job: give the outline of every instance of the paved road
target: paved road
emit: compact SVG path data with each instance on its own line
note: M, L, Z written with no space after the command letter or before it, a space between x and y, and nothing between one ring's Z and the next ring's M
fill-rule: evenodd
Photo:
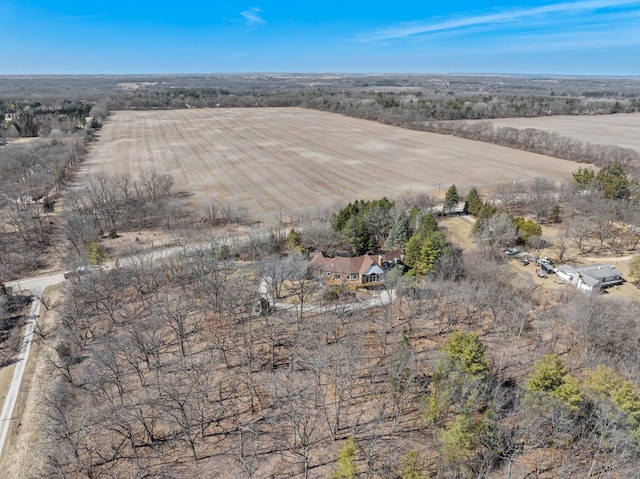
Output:
M32 304L25 332L17 359L16 365L8 393L5 399L4 405L0 414L0 455L1 457L9 430L12 423L14 409L17 399L20 387L29 356L36 319L39 314L41 303L38 297Z
M0 458L2 455L10 427L14 418L13 414L25 370L28 362L36 321L39 315L41 304L40 298L44 290L51 285L64 281L63 273L29 278L16 281L8 282L5 286L12 288L14 293L30 291L34 298L32 303L20 348L16 361L14 372L2 410L0 413Z
M21 292L25 292L29 291L35 295L40 295L47 287L61 282L65 280L63 273L56 273L51 275L40 276L22 279L5 283L6 288L12 288L14 294L18 294Z

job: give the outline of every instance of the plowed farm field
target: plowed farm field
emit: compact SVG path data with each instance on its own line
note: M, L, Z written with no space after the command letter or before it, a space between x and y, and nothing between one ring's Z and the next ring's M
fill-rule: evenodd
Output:
M509 182L530 183L538 176L561 182L580 166L573 162L453 137L409 130L329 113L297 108L149 110L114 112L100 131L100 138L91 149L83 171L137 176L152 170L173 175L176 190L191 193L190 200L197 205L205 205L213 200L224 201L246 209L255 220L271 221L277 213L293 217L310 208L326 208L358 198L375 199L384 196L393 197L409 192L444 196L444 191L454 183L463 194L473 186L486 192Z
M615 145L633 149L640 152L640 113L599 115L587 116L557 116L526 118L515 118L488 120L497 127L511 127L521 129L531 128L556 133L561 136L566 136L594 144Z

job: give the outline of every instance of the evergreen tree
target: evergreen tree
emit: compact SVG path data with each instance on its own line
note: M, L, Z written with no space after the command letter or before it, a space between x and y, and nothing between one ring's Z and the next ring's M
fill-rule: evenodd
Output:
M406 266L410 268L414 268L418 260L420 252L421 246L421 239L419 235L416 234L411 236L405 247L405 255L404 262Z
M530 219L525 219L521 217L514 217L512 221L517 230L519 241L522 243L527 243L531 237L540 237L542 234L542 228L539 224L534 221Z
M624 198L627 194L627 189L629 185L626 172L622 166L618 164L612 164L601 169L596 175L595 180L598 184L600 188L604 193L605 197L611 199L619 199Z
M403 467L399 475L400 479L428 479L428 476L422 473L420 469L419 460L418 454L414 451L409 451L406 457L404 462Z
M106 260L107 256L100 244L96 241L91 241L86 244L87 256L90 262L90 263L98 266L102 266Z
M480 198L479 194L476 188L472 186L472 188L469 192L465 198L464 206L463 209L463 213L468 214L470 213L475 215L477 213L476 205L478 205L478 202L482 202ZM475 205L473 207L476 211L475 213L470 210L471 205Z
M431 274L435 272L435 268L438 260L448 248L444 234L439 231L427 233L420 243L420 248L417 260L412 271L413 274L417 277L422 277L427 274Z
M440 258L445 254L451 250L443 233L439 230L435 218L430 214L423 214L420 218L418 227L416 233L411 236L405 247L405 257L404 261L405 265L411 269L409 273L417 278L422 278L428 274L434 274Z
M573 180L576 185L583 189L589 188L593 184L595 177L595 172L590 169L581 167L572 173Z
M449 464L458 471L461 477L471 477L471 471L467 464L474 456L480 433L485 429L484 417L481 416L479 421L475 420L468 413L464 412L456 415L452 423L446 428L440 431L438 437L441 447L442 456L445 462Z
M347 221L342 230L342 232L345 238L351 246L353 255L357 256L365 253L375 248L375 240L369 233L369 232L365 226L363 218L360 216L353 216Z
M418 222L418 227L416 231L416 234L423 236L431 232L438 231L438 225L436 219L430 214L422 214Z
M346 240L351 246L353 255L360 255L379 248L392 226L391 217L391 212L395 204L385 197L379 200L372 201L358 200L351 202L344 208L332 215L331 222L332 227L343 234Z
M479 452L480 438L490 427L488 420L491 408L490 396L488 394L489 362L485 355L485 347L476 334L457 330L452 333L442 349L440 360L434 373L430 396L426 402L425 418L439 429L437 435L441 450L441 459L461 477L472 477L471 468Z
M533 373L528 380L526 384L526 388L530 394L541 396L548 395L558 400L566 405L573 410L577 410L579 405L583 399L580 389L576 380L568 374L568 371L561 358L556 354L549 354L542 357L536 365Z
M287 248L290 254L300 254L304 252L304 249L301 244L301 236L299 232L295 228L291 228L287 236L286 241Z
M409 213L405 212L399 216L389 233L384 245L387 250L400 249L404 249L407 242L411 235L411 229L410 222L411 218Z
M467 374L474 376L484 377L488 374L489 364L485 356L486 347L479 339L478 335L474 333L467 333L460 330L455 330L450 336L445 345L445 360L453 364L455 369Z
M626 380L607 365L600 365L590 374L588 384L589 389L609 399L613 405L621 411L628 415L630 424L635 427L640 426L640 395L631 381Z
M454 183L447 191L445 195L445 198L443 206L443 212L451 212L457 207L460 200L460 196L456 187Z
M337 467L335 472L333 475L333 479L359 479L355 462L355 460L357 453L357 446L353 437L349 437L346 445L340 452L337 461Z

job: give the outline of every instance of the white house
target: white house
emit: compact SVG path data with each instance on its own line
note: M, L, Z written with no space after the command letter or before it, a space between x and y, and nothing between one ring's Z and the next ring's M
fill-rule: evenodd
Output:
M587 293L598 292L607 287L623 283L622 273L614 266L596 264L578 267L574 267L569 265L562 265L557 268L556 275L569 283L581 292Z

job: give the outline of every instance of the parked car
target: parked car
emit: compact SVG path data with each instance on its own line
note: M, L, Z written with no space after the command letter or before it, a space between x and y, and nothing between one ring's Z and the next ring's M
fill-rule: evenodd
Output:
M97 266L80 266L73 270L65 271L63 274L65 279L68 279L74 276L80 275L84 275L89 274L97 270L102 269Z
M530 264L529 260L525 259L524 258L521 262L522 267L523 266L526 266Z
M553 265L550 263L544 263L544 262L539 265L541 270L546 273L548 274L552 274L555 273L555 269Z
M536 269L536 273L538 276L539 277L545 279L543 278L547 278L547 274L541 269Z
M539 257L536 262L537 265L548 264L552 264L552 261L547 257Z
M520 253L520 249L515 247L512 247L505 250L505 254L506 254L509 256L513 256L519 253Z

